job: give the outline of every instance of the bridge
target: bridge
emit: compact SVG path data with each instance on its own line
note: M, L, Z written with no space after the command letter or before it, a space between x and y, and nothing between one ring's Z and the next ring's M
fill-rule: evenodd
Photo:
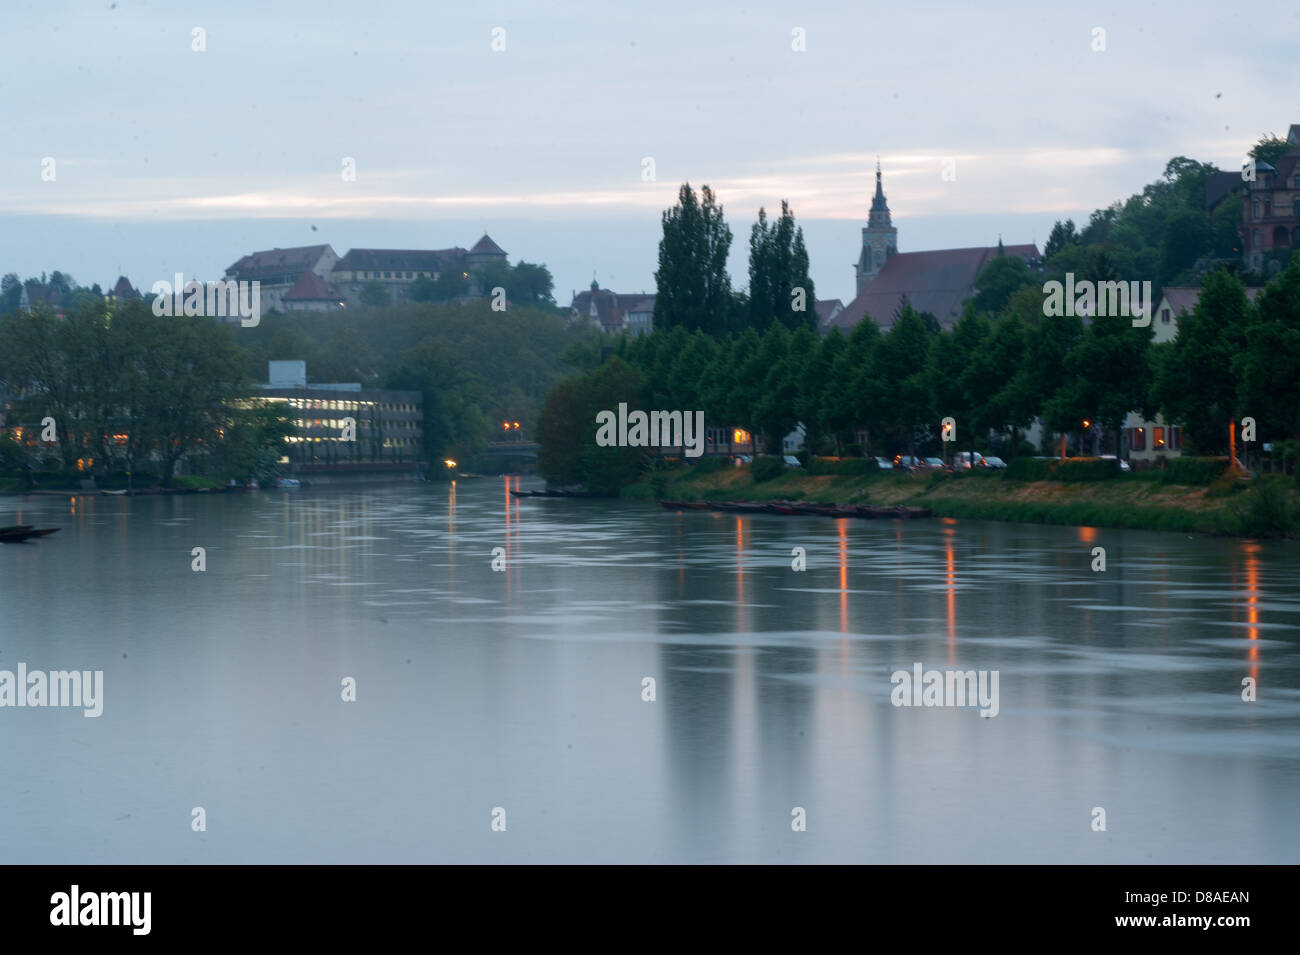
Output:
M510 441L499 441L495 442L489 442L483 454L487 456L536 458L540 445L534 442Z

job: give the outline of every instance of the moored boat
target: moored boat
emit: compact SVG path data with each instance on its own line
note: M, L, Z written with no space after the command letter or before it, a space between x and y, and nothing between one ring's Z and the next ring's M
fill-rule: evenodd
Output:
M27 540L47 536L56 532L60 528L36 529L29 525L0 528L0 543L20 543Z

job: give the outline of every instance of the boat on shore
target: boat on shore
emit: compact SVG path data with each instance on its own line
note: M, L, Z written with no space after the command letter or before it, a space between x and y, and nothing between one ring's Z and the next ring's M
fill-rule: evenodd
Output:
M890 506L876 505L857 505L780 500L768 501L690 501L674 499L659 500L661 506L669 510L713 510L725 513L764 513L791 516L826 516L836 518L863 518L908 519L931 517L933 513L931 509L901 505Z

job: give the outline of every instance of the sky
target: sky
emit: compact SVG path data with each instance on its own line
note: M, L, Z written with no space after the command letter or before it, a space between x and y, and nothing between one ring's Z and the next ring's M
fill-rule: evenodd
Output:
M1177 154L1235 169L1256 139L1300 121L1293 83L1300 4L1255 3L1248 18L1231 5L1184 2L1067 3L783 2L711 5L664 0L632 2L351 3L224 0L212 3L98 1L90 3L6 3L0 86L0 271L32 276L58 269L106 288L122 273L143 289L176 273L208 280L254 249L329 243L340 256L350 248L467 248L487 231L511 257L549 265L560 305L593 280L617 291L653 291L661 217L683 181L715 189L734 234L730 267L734 286L746 286L748 232L761 205L771 211L787 198L805 233L818 297L849 299L878 156L901 251L1045 241L1055 219L1075 218L1139 191Z

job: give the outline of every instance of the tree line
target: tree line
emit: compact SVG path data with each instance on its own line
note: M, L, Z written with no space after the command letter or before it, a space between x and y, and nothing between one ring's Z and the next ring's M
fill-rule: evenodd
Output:
M200 458L207 471L243 478L275 467L290 427L280 412L254 401L244 352L236 345L231 328L215 319L159 317L140 299L113 304L94 296L75 304L65 317L56 316L47 304L0 318L0 374L7 397L4 465L24 475L53 456L54 471L108 480L124 475L170 484L182 459Z
M1259 442L1300 438L1300 260L1295 260L1250 302L1242 277L1224 269L1209 274L1194 313L1183 317L1176 340L1153 345L1151 327L1135 327L1129 316L1044 316L1041 276L1029 272L1021 259L1002 257L987 266L958 323L940 332L905 302L887 332L868 317L845 336L835 326L820 338L807 324L789 330L781 322L721 335L677 326L620 342L607 362L565 382L549 395L539 423L540 471L555 484L581 483L604 489L634 480L647 457L636 449L598 449L594 443L594 413L623 401L646 410L704 410L711 426L749 430L779 454L781 439L802 422L813 453L880 455L939 451L941 419L951 416L957 423L957 447L995 448L1005 456L1056 450L1055 435L1066 435L1074 451L1122 453L1123 425L1130 410L1152 419L1157 411L1185 429L1185 451L1194 454L1223 454L1227 449L1229 423L1248 415L1256 421ZM1052 447L1030 448L1022 436L1038 418ZM1027 282L1012 290L1020 270ZM866 432L866 445L855 444L859 432Z

